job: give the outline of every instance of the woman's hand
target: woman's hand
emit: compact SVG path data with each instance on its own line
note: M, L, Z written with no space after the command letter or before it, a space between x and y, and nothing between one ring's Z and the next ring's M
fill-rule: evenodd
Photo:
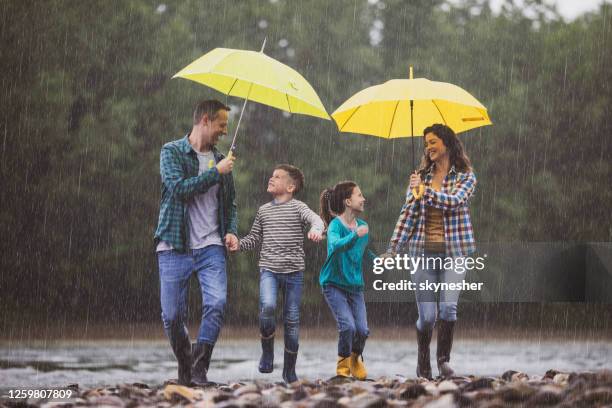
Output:
M422 182L421 178L417 171L415 171L412 175L411 173L410 182L410 189L414 189L418 187Z
M356 232L359 237L361 237L365 236L368 232L369 230L367 225L363 225L358 227Z

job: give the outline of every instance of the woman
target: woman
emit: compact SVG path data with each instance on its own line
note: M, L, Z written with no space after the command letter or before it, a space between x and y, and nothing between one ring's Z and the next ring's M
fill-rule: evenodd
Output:
M367 374L362 355L366 340L369 334L363 290L364 284L362 269L362 259L368 243L368 224L358 217L364 210L365 199L356 183L348 181L336 184L335 188L323 190L320 200L320 214L327 227L327 258L320 272L319 280L325 298L336 321L339 334L338 348L337 375L364 380ZM369 256L373 257L372 252L368 250Z
M450 127L440 124L435 124L424 130L425 143L424 154L419 170L412 174L405 204L402 209L389 245L388 253L395 254L407 243L410 256L423 256L427 263L415 275L417 283L416 298L419 316L416 324L418 348L417 376L432 379L429 349L434 323L438 329L437 352L437 363L440 376L447 378L453 376L454 372L449 365L456 315L458 291L439 293L439 312L434 294L420 289L418 282L447 282L463 277L447 267L449 258L453 260L470 255L475 249L475 245L468 204L476 185L476 178L462 144Z

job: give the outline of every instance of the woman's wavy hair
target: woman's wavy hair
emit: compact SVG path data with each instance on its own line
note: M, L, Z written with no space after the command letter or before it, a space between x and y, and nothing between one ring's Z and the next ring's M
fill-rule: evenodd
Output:
M462 172L467 172L472 170L471 162L465 151L462 143L451 128L442 124L435 124L424 129L423 136L432 133L442 140L449 154L449 161L451 166L455 166L456 170ZM419 170L422 173L429 169L433 162L431 160L424 149Z
M320 196L320 215L327 227L334 217L343 213L346 207L344 201L352 196L353 190L358 185L352 181L343 181L338 183L332 188L327 188L323 190Z

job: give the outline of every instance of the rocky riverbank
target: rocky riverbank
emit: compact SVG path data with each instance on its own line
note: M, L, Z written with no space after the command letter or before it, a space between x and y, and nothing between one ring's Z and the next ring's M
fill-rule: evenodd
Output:
M381 378L375 380L355 381L337 376L328 380L300 381L289 386L263 382L219 384L204 388L188 388L169 383L161 387L150 387L145 384L134 383L102 388L81 389L75 384L68 386L73 392L73 397L67 400L19 400L3 398L0 402L0 407L104 406L113 407L143 407L147 406L166 407L174 406L207 407L311 407L315 408L336 407L367 408L382 407L413 407L434 408L457 407L534 407L549 406L572 407L595 407L612 406L612 371L608 370L596 372L566 373L550 370L543 375L529 375L511 370L498 377L455 377L449 380L426 381L421 379Z

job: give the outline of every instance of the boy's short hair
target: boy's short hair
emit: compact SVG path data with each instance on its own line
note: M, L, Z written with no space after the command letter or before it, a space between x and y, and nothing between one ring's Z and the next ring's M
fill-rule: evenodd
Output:
M292 165L286 164L280 164L275 167L274 171L279 169L286 171L293 182L295 187L293 194L296 194L301 191L304 186L304 175L302 171L298 168Z

